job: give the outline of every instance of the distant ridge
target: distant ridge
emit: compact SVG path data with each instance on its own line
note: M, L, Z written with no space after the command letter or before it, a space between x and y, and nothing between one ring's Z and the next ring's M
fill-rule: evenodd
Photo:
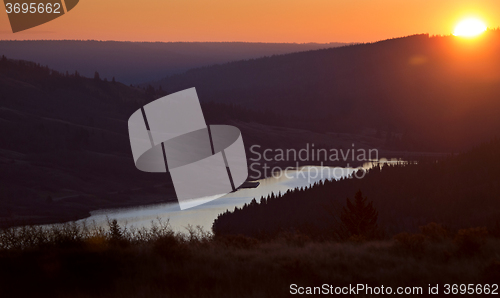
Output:
M319 44L315 43L295 44L291 43L261 43L227 42L130 42L108 41L44 40L42 41L0 41L0 55L4 55L10 58L34 61L43 65L49 65L53 69L62 72L68 71L72 74L76 69L84 76L92 77L95 71L99 72L102 78L110 78L115 77L117 81L128 84L136 84L160 79L168 75L185 71L192 68L245 59L256 58L266 56L340 46L345 45L344 43Z

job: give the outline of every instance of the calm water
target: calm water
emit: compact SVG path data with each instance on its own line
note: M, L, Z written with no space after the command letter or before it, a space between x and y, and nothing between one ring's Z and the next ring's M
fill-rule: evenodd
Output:
M211 231L211 227L214 220L219 214L228 210L232 211L236 207L241 207L255 198L259 201L261 196L266 196L272 193L285 192L290 189L308 186L322 180L341 179L339 178L350 176L356 169L350 168L309 166L291 170L284 174L264 179L258 180L260 184L257 188L249 189L241 189L217 199L190 209L181 211L177 202L146 206L122 209L106 210L100 210L92 212L90 217L86 219L87 223L92 223L94 220L97 225L105 225L107 216L111 219L116 219L121 225L126 223L128 227L133 226L137 228L146 227L150 227L152 221L156 221L159 216L164 221L168 219L173 229L177 231L185 231L185 227L189 225L196 226L202 226L206 231ZM366 163L363 168L368 169L373 167L374 163Z

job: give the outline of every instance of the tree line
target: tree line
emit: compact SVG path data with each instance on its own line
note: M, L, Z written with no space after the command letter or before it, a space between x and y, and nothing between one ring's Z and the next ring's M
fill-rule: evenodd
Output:
M343 209L356 209L356 203L345 202L346 198L356 197L355 201L366 195L372 203L368 204L377 210L377 223L381 233L387 235L392 235L402 232L414 232L421 226L431 222L441 223L452 229L475 226L495 227L500 214L500 140L495 139L463 153L449 156L440 160L424 159L418 162L403 162L393 165L376 166L369 170L363 179L346 178L338 181L321 181L309 187L289 190L285 193L271 194L243 206L219 215L214 222L212 228L215 235L240 234L260 238L273 237L281 233L300 233L316 238L339 238L339 220L349 218L342 214ZM360 189L364 196L356 194ZM366 211L372 215L375 211Z

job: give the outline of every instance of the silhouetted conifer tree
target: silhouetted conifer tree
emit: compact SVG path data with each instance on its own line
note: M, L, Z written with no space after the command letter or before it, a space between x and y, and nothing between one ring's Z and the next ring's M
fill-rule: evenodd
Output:
M367 202L367 197L363 197L362 192L358 191L355 195L354 202L351 202L348 197L346 200L346 206L342 210L340 219L343 227L349 236L357 235L358 236L373 237L377 229L377 225L378 213L373 206L373 202Z
M118 220L114 219L111 221L108 220L108 223L110 231L110 235L112 240L118 240L122 238L122 232L121 228L117 222L117 221Z

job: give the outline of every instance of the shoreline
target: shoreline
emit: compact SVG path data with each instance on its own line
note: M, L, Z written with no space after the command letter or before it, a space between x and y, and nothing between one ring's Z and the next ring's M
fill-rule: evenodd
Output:
M85 219L92 216L91 212L135 208L143 206L148 207L161 204L178 202L173 188L167 188L160 193L143 192L139 189L113 194L117 197L117 201L111 202L102 202L98 201L95 205L85 205L85 201L92 199L95 201L95 196L87 195L77 195L71 200L77 203L75 207L68 210L68 208L61 208L49 214L33 216L26 216L4 217L0 218L0 228L6 228L30 225L47 225L69 223ZM351 164L343 161L338 162L328 162L316 164L311 164L311 162L268 162L264 164L271 168L278 167L283 169L310 166L339 167L346 168L348 164L350 168L355 168L371 161L363 161ZM382 156L393 156L385 160L399 159L402 161L410 159L415 161L416 159L433 157L440 158L450 154L446 153L406 152L392 152L386 151ZM272 176L272 171L267 171L265 176L260 177L256 179L250 179L250 171L251 162L249 162L249 178L246 183L268 178ZM120 196L129 198L127 201L119 200ZM157 187L164 187L172 185L167 183ZM238 189L243 188L247 187L239 187ZM257 169L262 170L262 168Z

